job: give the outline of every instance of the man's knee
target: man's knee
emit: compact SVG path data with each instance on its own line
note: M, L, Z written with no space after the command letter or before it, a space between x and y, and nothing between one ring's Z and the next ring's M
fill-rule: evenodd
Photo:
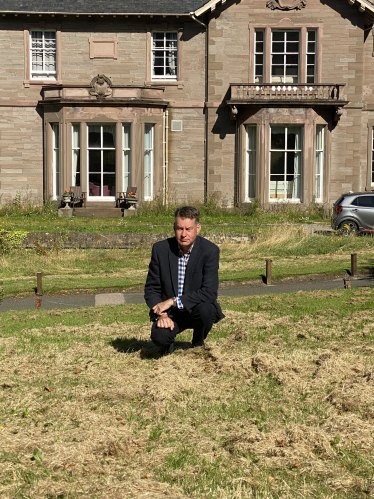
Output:
M213 324L215 316L216 310L215 312L215 307L213 304L207 303L201 303L197 305L193 309L192 313L194 320L197 320L205 325L209 325Z
M157 327L157 322L154 322L152 326L151 333L151 339L156 345L161 347L166 346L173 342L175 337L175 336L172 331L168 328L161 328Z

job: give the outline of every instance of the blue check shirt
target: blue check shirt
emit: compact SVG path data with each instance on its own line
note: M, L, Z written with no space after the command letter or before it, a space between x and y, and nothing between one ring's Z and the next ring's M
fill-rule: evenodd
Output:
M185 308L179 297L182 296L183 292L185 277L186 270L189 259L194 245L193 244L189 251L185 255L181 249L179 250L178 267L178 296L174 298L177 304L177 308L181 310Z

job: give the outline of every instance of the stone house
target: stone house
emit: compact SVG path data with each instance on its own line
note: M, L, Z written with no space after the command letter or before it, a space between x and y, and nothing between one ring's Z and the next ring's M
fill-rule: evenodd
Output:
M373 40L374 2L367 0L162 0L155 1L82 0L0 0L1 92L0 103L0 202L12 201L17 191L26 191L39 200L60 199L63 189L76 185L86 192L88 202L114 202L118 193L130 186L137 186L139 198L146 202L158 195L180 202L201 200L215 192L225 204L248 203L258 197L264 205L285 201L306 204L314 202L331 205L341 193L350 190L374 189L374 53Z

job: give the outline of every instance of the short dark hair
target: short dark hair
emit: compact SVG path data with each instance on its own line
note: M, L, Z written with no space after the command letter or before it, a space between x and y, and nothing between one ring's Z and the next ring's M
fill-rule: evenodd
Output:
M177 208L175 212L175 219L179 217L179 218L186 219L194 219L196 225L197 223L198 225L199 221L200 213L198 209L194 207L190 206L186 206L178 208Z

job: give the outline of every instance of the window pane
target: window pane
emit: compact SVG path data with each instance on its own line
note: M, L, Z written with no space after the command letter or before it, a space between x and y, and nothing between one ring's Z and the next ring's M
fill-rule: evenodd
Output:
M103 147L106 148L115 148L115 126L113 125L104 125L103 128Z
M285 32L283 31L273 31L272 34L273 41L278 41L282 40L282 42L285 38Z
M286 33L286 37L287 41L298 41L299 39L299 32L297 31L287 31Z
M274 126L275 127L271 127L271 149L285 149L285 129L284 127L280 127Z
M88 137L89 147L94 147L98 148L101 147L101 126L99 125L89 125L88 130Z
M89 171L92 172L101 172L101 151L99 150L89 150Z

